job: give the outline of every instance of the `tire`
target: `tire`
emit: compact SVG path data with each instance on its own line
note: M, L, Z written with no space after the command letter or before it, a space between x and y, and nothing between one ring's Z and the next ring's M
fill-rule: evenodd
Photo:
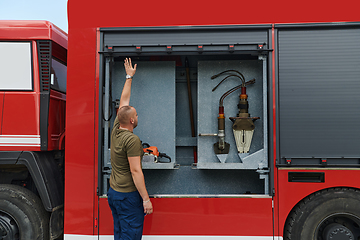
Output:
M0 235L0 239L7 240L25 240L29 239L34 240L49 240L49 213L45 210L39 197L29 190L19 186L7 184L0 184L0 226L1 230Z
M309 196L304 199L298 204L294 208L289 215L286 222L284 230L284 239L291 240L341 240L360 239L360 191L349 188L334 188L320 191Z

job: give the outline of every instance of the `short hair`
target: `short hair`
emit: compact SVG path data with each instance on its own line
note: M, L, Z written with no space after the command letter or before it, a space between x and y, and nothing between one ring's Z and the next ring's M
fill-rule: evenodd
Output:
M120 125L122 124L124 125L128 124L130 119L133 107L128 105L124 106L123 106L118 109L117 115Z

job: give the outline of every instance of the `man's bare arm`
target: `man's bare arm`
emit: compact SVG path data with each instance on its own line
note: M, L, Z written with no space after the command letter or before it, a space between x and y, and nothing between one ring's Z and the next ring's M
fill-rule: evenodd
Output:
M145 213L150 215L153 211L152 203L151 202L146 188L145 183L144 177L140 162L140 156L136 156L138 157L128 157L129 165L130 165L130 169L134 183L139 193L143 200L144 212Z
M124 85L121 96L119 108L121 108L123 106L128 106L130 102L132 80L132 79L133 78L127 78ZM127 76L128 75L133 77L136 71L137 64L134 65L134 67L132 66L131 59L126 58L124 61L124 65Z

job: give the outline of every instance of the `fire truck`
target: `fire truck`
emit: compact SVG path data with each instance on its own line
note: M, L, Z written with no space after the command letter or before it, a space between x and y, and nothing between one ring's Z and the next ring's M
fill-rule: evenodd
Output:
M360 49L357 42L360 38L360 18L352 0L332 5L323 1L304 1L292 4L281 0L252 2L236 1L217 3L205 1L106 1L101 4L96 1L71 0L68 4L69 25L65 171L65 239L113 239L113 220L106 196L111 172L109 137L125 78L123 62L127 56L138 66L133 81L130 105L135 107L139 116L139 125L133 132L140 137L145 147L155 146L170 159L152 154L142 163L146 184L155 212L145 217L143 239L302 239L360 239L360 186L359 182L360 152Z
M356 43L360 36L360 21L354 0L346 0L337 5L322 1L305 1L290 6L286 1L258 2L232 1L216 5L203 1L168 2L162 1L118 1L70 0L68 4L69 31L66 96L66 143L63 130L50 134L50 110L45 124L35 121L41 127L47 126L48 147L42 146L44 137L39 130L30 133L40 139L37 148L5 148L1 163L1 195L9 189L8 198L17 193L23 204L30 191L38 196L35 212L42 207L45 217L37 217L39 224L31 226L47 226L50 213L50 232L55 239L61 226L54 228L64 212L64 239L113 239L113 222L106 196L111 169L109 136L125 79L123 60L129 56L138 66L134 77L130 104L136 108L139 115L139 125L134 131L141 139L145 148L155 145L162 154L147 153L142 163L146 185L154 207L154 213L145 217L143 239L282 239L303 240L360 239L360 186L358 182L360 161L360 111L359 47ZM33 85L23 88L22 94L35 94L39 108L32 110L25 105L35 101L11 102L12 117L23 109L30 116L41 117L41 96L46 95L51 99L65 100L64 90L52 88L42 95L37 80L39 68L38 40L13 39L0 42L31 42ZM13 239L32 221L34 213L17 218L0 204L1 231L15 232ZM2 129L3 138L24 138L29 130L29 118L11 118L13 128L20 133L7 133L5 125L7 101L2 100ZM53 51L46 60L67 63L60 53L67 45L59 40L52 27L40 38L51 43ZM65 181L64 202L52 200L61 198L61 177L65 160ZM12 49L3 62L8 64L5 69L11 69L10 57L21 56ZM6 88L3 99L16 92L14 85ZM51 148L48 140L59 136L56 144ZM15 74L20 66L16 57L17 67L8 73ZM38 32L41 27L36 25L31 32ZM37 178L34 169L44 174ZM66 151L64 161L63 156L64 143ZM58 182L59 188L52 184Z
M63 232L64 197L64 168L65 124L67 41L67 34L51 23L46 21L9 21L1 20L0 25L0 149L0 239L50 239L55 239L62 236Z

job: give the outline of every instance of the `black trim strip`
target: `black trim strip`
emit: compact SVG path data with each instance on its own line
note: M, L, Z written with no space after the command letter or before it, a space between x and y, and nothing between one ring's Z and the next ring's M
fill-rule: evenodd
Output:
M38 54L39 67L40 83L40 133L41 145L40 150L48 150L48 128L49 106L50 99L51 77L51 67L52 45L50 40L37 40Z
M352 164L329 164L325 165L317 164L290 164L292 165L286 164L276 164L276 167L280 168L305 168L303 167L312 168L360 168L360 165Z
M241 50L231 51L231 53L242 53L246 54L253 53L257 53L261 54L262 53L264 54L273 51L272 49L264 49L262 50ZM116 51L112 52L104 51L100 51L97 53L102 54L103 54L107 56L110 56L118 54L124 54L133 53L142 54L135 51ZM195 51L174 51L174 55L176 53L198 53L200 54L204 52L205 53L213 52L218 53L229 53L230 55L230 51L226 51L214 50L212 51L201 51L203 52ZM157 53L161 54L166 53L168 53L166 51L162 51L158 50L160 51L147 51L141 52L145 54L150 53L154 54Z
M288 175L288 182L299 182L316 183L321 183L325 182L325 173L323 172L289 172Z
M279 24L275 24L275 28L317 28L325 28L330 27L328 28L341 27L341 28L348 27L355 27L360 26L360 22L334 22L332 23L305 23Z
M153 53L165 54L163 53L169 54L200 53L198 54L207 53L211 53L211 52L219 54L224 53L230 54L239 53L250 53L267 54L274 50L272 49L263 48L266 46L266 43L250 43L246 44L221 44L201 45L199 48L199 45L168 45L134 46L108 46L107 50L98 52L99 54L103 54L106 56L110 56L118 54L126 54L130 53L143 54ZM171 51L168 49L171 48Z
M175 26L153 27L127 27L105 28L100 28L101 33L102 32L118 32L139 31L163 31L176 30L174 31L183 30L192 30L196 31L201 30L224 30L245 29L257 30L262 29L271 29L273 25L269 24L263 24L261 25L221 25L199 26L201 25L195 26Z

